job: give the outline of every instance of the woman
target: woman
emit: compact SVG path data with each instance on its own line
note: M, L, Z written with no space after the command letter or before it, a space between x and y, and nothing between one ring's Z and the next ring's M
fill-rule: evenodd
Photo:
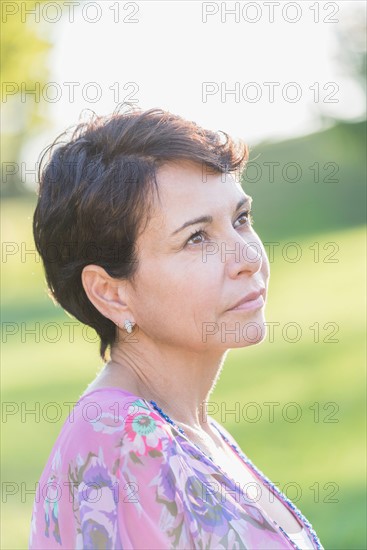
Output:
M264 308L269 278L269 264L262 242L251 225L251 197L247 196L233 174L244 167L249 153L243 142L238 143L160 109L132 109L78 125L69 141L57 145L40 176L39 200L34 215L34 235L52 297L68 312L97 331L101 341L100 354L106 365L80 398L62 429L43 472L33 510L29 548L105 548L164 549L168 548L253 549L323 548L316 534L299 510L252 464L226 430L208 414L208 401L229 349L258 344L265 336Z

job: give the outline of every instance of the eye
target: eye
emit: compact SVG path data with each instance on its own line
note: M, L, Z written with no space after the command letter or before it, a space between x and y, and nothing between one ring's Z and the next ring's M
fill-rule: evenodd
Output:
M241 225L251 225L255 222L251 213L252 212L251 210L247 210L247 211L242 212L239 216L236 221L237 221L243 217L246 217L246 222L243 224Z
M241 213L236 220L237 221L243 218L245 218L245 222L240 225L243 226L252 225L254 221L252 216L251 214L251 210L248 210ZM186 240L185 247L186 245L195 244L201 244L204 242L202 241L195 243L190 243L190 241L197 238L198 237L203 236L207 237L208 236L205 230L201 229L191 234L187 241Z

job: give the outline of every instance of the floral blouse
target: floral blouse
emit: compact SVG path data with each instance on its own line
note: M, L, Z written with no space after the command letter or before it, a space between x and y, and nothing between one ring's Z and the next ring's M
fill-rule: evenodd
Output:
M62 428L38 483L33 506L29 544L29 549L160 549L224 549L273 550L298 548L281 527L271 519L256 501L249 498L245 491L181 432L161 416L151 403L122 389L110 387L97 389L84 394L74 406ZM311 525L296 507L253 464L243 453L232 436L209 415L208 420L235 451L260 481L267 484L304 526L314 548L323 549Z

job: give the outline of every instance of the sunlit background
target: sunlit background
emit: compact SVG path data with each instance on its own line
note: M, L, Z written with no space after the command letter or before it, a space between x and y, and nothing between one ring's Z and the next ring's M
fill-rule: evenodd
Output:
M2 516L1 549L27 548L34 489L69 409L101 367L96 334L85 329L48 298L41 264L34 248L31 225L36 199L37 165L41 151L63 130L88 116L88 110L107 115L125 100L144 108L161 107L205 126L244 139L250 146L250 161L242 179L243 187L254 199L255 228L270 253L271 276L266 315L275 330L259 346L231 351L212 399L219 406L215 416L234 436L250 459L291 498L312 524L326 549L366 549L365 527L365 327L366 35L366 4L362 2L116 2L2 2L2 90L1 154L2 158L1 218L2 238L1 286L2 344ZM296 403L302 417L293 422L289 403ZM265 402L278 403L271 422ZM228 412L238 405L242 408L240 419Z

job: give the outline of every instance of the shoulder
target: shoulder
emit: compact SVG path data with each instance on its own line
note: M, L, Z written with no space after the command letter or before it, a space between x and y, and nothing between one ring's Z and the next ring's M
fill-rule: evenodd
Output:
M116 529L117 522L129 517L140 517L146 508L158 523L160 508L155 499L164 490L163 480L170 467L170 449L175 446L175 437L168 424L143 400L136 396L115 390L105 389L91 392L84 395L76 402L64 424L51 452L38 484L38 496L34 502L30 540L30 548L45 548L57 542L61 548L85 548L85 540L90 536L83 532L90 529L106 530L111 547L118 547ZM125 512L122 517L117 518L117 507Z
M135 455L136 457L151 456L162 450L165 441L171 441L174 437L170 428L158 413L154 411L146 401L136 396L118 389L108 388L93 391L82 395L71 411L60 433L59 439L65 454L74 454L77 449L81 452L96 452L101 446L107 456L124 454Z

